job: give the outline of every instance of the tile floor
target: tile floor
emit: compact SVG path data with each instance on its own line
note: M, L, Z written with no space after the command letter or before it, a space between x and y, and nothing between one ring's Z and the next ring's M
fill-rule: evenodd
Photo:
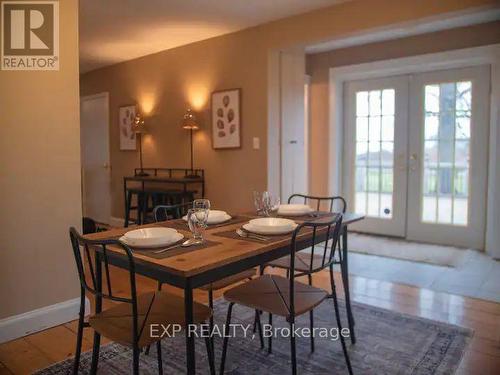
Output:
M471 250L465 250L467 254L462 264L454 268L433 265L351 252L349 256L349 273L368 278L406 284L437 291L500 302L500 261L496 261L483 253Z

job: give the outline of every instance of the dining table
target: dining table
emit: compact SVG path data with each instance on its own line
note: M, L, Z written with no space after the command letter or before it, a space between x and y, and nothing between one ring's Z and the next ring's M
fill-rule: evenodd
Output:
M208 284L252 268L262 266L274 260L290 254L291 234L271 236L265 241L239 237L235 232L244 224L258 215L250 213L232 214L232 218L225 223L206 227L203 244L193 247L180 247L160 253L149 250L145 251L133 250L136 273L179 288L184 289L185 319L186 327L193 322L193 290ZM350 308L350 298L348 281L348 225L364 219L364 215L353 213L343 213L340 247L340 263L349 323L354 323ZM195 349L195 337L185 330L186 359L186 374L196 374ZM176 219L134 227L134 229L150 227L163 227L174 228L188 238L192 236L187 224L183 219ZM124 253L119 248L107 247L107 260L110 264L120 268L128 269L129 263ZM98 240L119 238L131 228L120 228L86 235L87 239ZM297 237L296 248L301 251L311 246L313 237L311 231L305 231ZM298 223L315 220L313 215L292 218ZM316 233L315 242L320 243L326 240L326 231ZM332 214L318 212L318 217ZM97 250L96 261L101 261ZM356 338L351 337L354 343Z

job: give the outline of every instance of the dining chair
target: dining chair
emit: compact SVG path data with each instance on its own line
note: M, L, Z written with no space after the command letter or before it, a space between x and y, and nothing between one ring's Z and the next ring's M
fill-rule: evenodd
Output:
M229 286L235 283L249 279L256 275L256 271L254 268L232 275L217 281L203 286L199 289L208 292L209 309L213 309L213 292ZM185 203L174 205L166 205L156 206L153 211L155 220L158 222L168 220L181 219L192 206L192 202ZM213 315L210 318L210 331L212 331L214 324ZM159 291L163 285L159 282Z
M156 343L159 374L163 373L162 363L161 342L161 337L153 337L150 333L150 325L155 324L172 327L177 324L185 328L184 313L184 298L162 291L154 291L137 295L135 269L135 263L132 251L127 245L115 239L105 240L89 240L82 237L73 226L70 230L70 238L79 276L81 293L77 335L77 342L72 373L77 375L82 347L83 329L89 327L93 328L94 332L92 357L90 373L96 375L98 364L101 335L117 343L132 348L132 366L133 374L139 374L139 356L142 348ZM129 275L130 292L124 296L112 287L112 279L108 263L109 253L122 252L125 257L125 262ZM208 321L212 314L212 309L202 304L194 302L193 306L194 314L194 324ZM85 323L85 295L86 291L95 297L94 312ZM215 373L214 356L212 343L207 337L205 340L211 375ZM111 308L103 310L102 305L103 299L115 302ZM104 265L106 287L103 291L102 266ZM113 245L113 250L108 249Z
M298 200L306 204L314 207L318 211L326 208L330 213L336 211L345 214L347 207L346 201L343 197L339 196L324 197L320 196L313 196L301 194L292 194L288 200L288 204ZM296 259L295 268L299 271L307 275L309 286L313 283L312 275L324 269L324 267L320 267L325 256L326 248L323 253L316 253L313 246L311 253L299 252L295 255ZM342 256L342 241L339 240L337 244L338 250L338 258L333 258L333 264L339 264L341 268L342 283L347 296L349 296L349 287L348 276ZM289 255L269 263L261 267L261 274L267 266L284 269L289 273ZM346 309L348 316L348 324L352 339L354 335L354 319L349 297L346 297ZM310 325L313 326L314 322L314 314L312 310L310 312ZM314 338L311 336L311 352L314 352ZM340 233L341 238L345 235L343 227Z
M232 310L235 304L243 305L252 309L269 313L269 323L272 327L272 316L276 315L284 317L290 326L290 336L292 367L292 374L297 374L296 349L294 332L295 317L312 311L328 297L328 291L295 280L295 278L309 274L296 267L300 264L297 258L296 244L302 240L298 237L306 231L312 232L313 253L317 236L324 236L325 240L324 248L330 252L325 251L321 263L316 267L329 268L335 316L339 332L342 331L335 285L333 274L333 262L342 223L342 214L337 214L333 216L324 217L310 222L305 222L297 226L292 235L288 267L289 271L287 277L277 275L265 274L245 283L226 291L223 296L229 303L227 314L220 369L220 374L223 374L224 370L228 344ZM349 373L352 374L351 364L343 335L339 335L343 352Z

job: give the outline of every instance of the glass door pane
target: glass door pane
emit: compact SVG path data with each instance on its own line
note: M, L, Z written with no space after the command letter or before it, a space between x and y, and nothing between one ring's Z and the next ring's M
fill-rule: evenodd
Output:
M424 85L424 132L422 173L421 222L467 226L468 221L469 154L471 127L471 101L472 81L459 81Z
M355 171L355 211L371 217L386 219L392 219L393 192L394 138L394 129L395 89L360 91L356 92L355 104L356 108L356 123L355 140L356 144Z

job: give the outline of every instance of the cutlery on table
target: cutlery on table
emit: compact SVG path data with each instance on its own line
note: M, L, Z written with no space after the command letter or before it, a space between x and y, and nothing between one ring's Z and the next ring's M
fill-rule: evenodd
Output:
M269 239L270 238L266 237L252 233L247 232L240 228L236 230L237 235L243 238L249 238L261 241L268 241Z
M158 254L161 253L180 247L187 247L195 245L202 243L202 241L198 239L191 238L179 244L174 245L166 248L154 251L154 253Z

